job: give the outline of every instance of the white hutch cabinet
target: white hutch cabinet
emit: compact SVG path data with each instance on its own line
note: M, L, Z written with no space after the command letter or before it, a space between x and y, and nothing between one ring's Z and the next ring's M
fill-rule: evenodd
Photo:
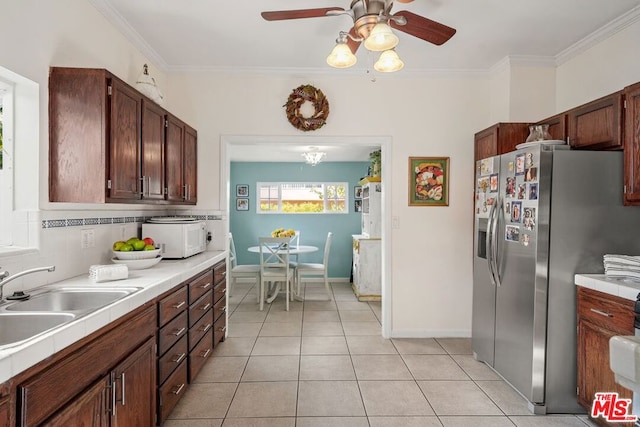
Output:
M353 290L359 301L379 301L381 297L381 267L382 263L381 254L381 203L382 185L379 177L367 177L359 182L363 189L362 194L363 199L361 224L362 230L360 235L352 235L353 241Z

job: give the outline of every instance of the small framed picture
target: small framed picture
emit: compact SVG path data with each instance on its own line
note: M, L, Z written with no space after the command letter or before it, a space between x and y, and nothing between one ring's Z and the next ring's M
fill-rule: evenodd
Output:
M248 197L249 195L249 186L245 184L240 184L236 185L236 196L239 197Z
M449 206L449 157L409 157L408 168L408 183L409 196L408 206ZM482 191L486 192L489 185L489 180L486 180L486 186L483 186Z
M362 201L361 199L357 199L355 200L354 201L354 211L357 212L362 212Z
M354 189L354 198L357 199L361 199L362 197L362 186L355 186Z
M241 211L248 211L249 209L249 199L247 198L240 198L236 199L236 210Z

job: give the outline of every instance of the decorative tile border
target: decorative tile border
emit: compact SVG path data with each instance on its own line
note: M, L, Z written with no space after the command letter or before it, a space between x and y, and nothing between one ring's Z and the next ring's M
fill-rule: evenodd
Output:
M91 225L120 224L131 223L142 223L153 217L151 216L138 216L134 217L130 216L125 217L85 218L57 219L42 220L42 229L73 227ZM221 215L177 215L175 216L194 217L198 220L221 220L223 219Z

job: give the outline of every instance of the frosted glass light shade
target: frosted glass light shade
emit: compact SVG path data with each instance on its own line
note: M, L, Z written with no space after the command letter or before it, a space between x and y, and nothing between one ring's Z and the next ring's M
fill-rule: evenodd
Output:
M403 61L399 57L397 53L393 50L386 50L381 54L379 59L374 65L374 70L381 72L393 72L401 70L404 66Z
M364 43L365 48L371 51L385 51L393 48L398 45L399 39L392 31L388 24L380 22L376 24L367 38Z
M306 163L310 164L310 165L314 166L321 162L326 155L326 153L324 152L316 151L313 151L309 152L305 152L301 154L304 158Z
M347 44L345 43L338 42L331 52L327 58L327 64L333 67L338 68L347 68L352 66L357 63L357 58L351 51Z

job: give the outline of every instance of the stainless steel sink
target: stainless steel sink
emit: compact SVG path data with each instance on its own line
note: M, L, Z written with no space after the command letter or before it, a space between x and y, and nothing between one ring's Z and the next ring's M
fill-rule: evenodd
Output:
M0 314L0 346L11 345L16 345L23 341L33 338L38 335L70 321L77 317L71 313L9 313L5 312Z
M140 289L136 288L121 288L117 289L109 288L65 288L52 290L39 294L31 296L28 300L12 302L5 307L5 311L34 312L69 312L78 313L91 311L105 306L129 295Z

